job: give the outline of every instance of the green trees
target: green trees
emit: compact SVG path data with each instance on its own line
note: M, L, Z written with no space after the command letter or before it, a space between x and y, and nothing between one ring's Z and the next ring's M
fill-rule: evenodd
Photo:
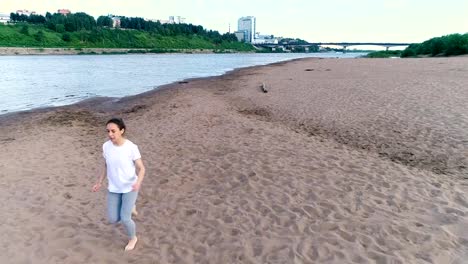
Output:
M15 22L28 22L28 16L24 15L25 14L20 15L17 13L10 13L10 21Z
M17 13L10 13L10 20L13 22L26 22L34 24L43 24L46 22L46 18L44 17L45 16L32 14L29 16L23 15L25 14L20 15Z
M21 28L20 33L21 33L27 36L29 35L29 26L27 25L23 25Z
M34 38L36 41L41 43L44 42L45 38L44 32L41 30L42 31L38 31L35 35L34 33Z
M64 33L65 31L65 26L62 24L56 24L55 27L55 31L59 33Z
M100 27L111 27L113 26L113 22L111 18L108 16L99 16L97 20L97 26Z
M282 38L280 42L282 44L307 44L308 42L304 40L297 38L296 39L290 38Z
M97 27L92 30L83 30L71 32L65 31L62 34L43 25L25 24L17 23L19 24L7 25L0 24L0 46L19 47L62 47L85 48L126 48L156 50L162 52L182 50L187 49L201 49L216 50L222 52L226 50L247 51L252 51L253 47L249 44L225 41L222 36L221 42L216 42L203 36L193 34L188 35L165 36L153 32L149 32L134 30L128 30L114 29L103 27ZM28 35L22 34L21 31L23 28L27 29ZM229 38L229 35L224 36Z
M207 30L200 25L184 24L162 24L158 21L148 21L138 17L120 17L120 29L111 29L114 21L108 16L101 16L96 20L91 16L85 13L77 13L65 15L57 13L52 14L47 12L45 16L35 15L28 16L10 13L11 21L18 24L10 26L23 35L0 39L0 45L11 46L46 46L50 45L61 46L92 47L129 48L172 49L211 49L222 50L226 49L245 50L254 50L251 45L238 42L234 34L221 34L217 31Z
M446 40L445 45L446 49L444 51L445 55L449 56L453 55L457 55L466 54L468 53L468 33L463 35L458 34L454 34L446 36Z
M365 57L370 58L387 58L396 57L400 57L402 52L401 50L390 50L386 51L377 51L368 53Z
M64 33L62 36L62 40L66 42L70 42L71 41L71 37L70 33L66 32L68 33Z
M460 34L453 34L440 37L436 37L423 42L419 44L412 44L402 52L402 57L427 56L448 56L457 55L468 54L468 33L462 35Z
M110 28L114 25L111 17L107 16L101 16L96 20L91 16L82 12L64 15L57 13L52 14L47 12L45 16L37 15L31 15L29 16L12 13L10 15L12 22L23 22L33 24L42 25L47 28L60 34L56 39L71 43L73 39L79 39L80 43L87 43L86 45L100 46L105 45L134 48L139 47L148 47L155 48L157 44L157 39L163 37L176 37L181 36L189 42L184 45L187 47L192 47L190 40L194 38L202 40L214 44L214 48L221 48L226 43L231 43L238 42L235 35L227 33L221 35L218 31L206 30L202 26L189 24L162 24L158 21L148 21L138 17L120 17L120 28L125 29L131 29L147 33L143 34L135 33L128 34L117 30L109 31L103 31L104 28ZM44 41L44 36L35 35L35 39L41 39L40 43ZM29 34L27 27L20 32L25 35ZM177 40L173 43L179 43ZM179 47L183 48L184 44Z

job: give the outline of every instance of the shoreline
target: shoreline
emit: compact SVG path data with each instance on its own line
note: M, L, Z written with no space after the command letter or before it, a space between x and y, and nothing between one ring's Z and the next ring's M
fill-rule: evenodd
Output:
M413 59L409 60L363 59L346 60L308 58L237 69L220 76L184 80L114 102L108 98L93 99L72 105L22 113L0 120L0 178L0 205L8 215L0 229L9 239L0 258L4 262L73 263L77 262L152 263L156 258L162 263L186 262L247 263L375 263L462 263L468 256L468 203L466 179L468 160L465 155L468 129L468 58ZM104 124L114 114L126 120L129 139L140 147L147 172L137 203L139 214L135 219L140 242L131 254L121 253L126 241L124 230L107 225L105 213L105 191L91 194L90 189L102 166L102 144L106 139ZM262 93L260 85L267 85L268 93Z
M160 49L162 50L151 48L63 48L59 47L55 48L27 47L0 47L0 56L29 55L111 55L134 54L147 54L176 53L199 54L226 53L252 53L250 52L243 52L231 50L226 50L220 51L209 49Z
M120 55L143 54L204 54L243 53L241 54L258 53L255 51L240 51L229 49L169 49L147 48L84 48L62 47L49 48L35 47L0 47L0 56L6 56L39 55ZM368 53L365 51L350 51L346 53ZM278 52L258 52L261 54L277 54ZM315 53L334 53L332 52L312 52ZM288 52L279 52L281 53L290 53Z
M214 80L230 75L234 75L239 71L253 69L265 66L281 65L290 62L311 59L324 59L322 58L297 58L284 61L276 62L263 65L258 65L245 67L235 68L224 73L225 74L203 77L184 79L163 85L157 86L148 91L133 95L121 97L109 97L101 96L89 98L81 101L66 105L58 106L51 106L31 109L5 113L0 115L0 122L17 118L18 116L31 114L42 113L58 110L58 111L63 110L79 108L92 108L89 110L98 111L110 110L111 106L108 104L116 103L125 105L126 102L130 102L137 101L145 97L156 96L161 91L168 89L181 89L186 84L193 81ZM119 106L120 112L126 106ZM96 104L105 104L99 106ZM336 58L328 58L332 60Z

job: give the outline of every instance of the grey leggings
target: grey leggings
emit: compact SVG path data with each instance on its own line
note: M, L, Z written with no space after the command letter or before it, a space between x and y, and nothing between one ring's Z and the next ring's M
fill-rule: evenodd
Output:
M135 204L137 198L138 192L132 191L128 193L118 193L108 192L107 199L107 208L109 221L112 225L120 221L124 225L130 240L136 236L136 231L135 222L131 219L132 214L132 210Z

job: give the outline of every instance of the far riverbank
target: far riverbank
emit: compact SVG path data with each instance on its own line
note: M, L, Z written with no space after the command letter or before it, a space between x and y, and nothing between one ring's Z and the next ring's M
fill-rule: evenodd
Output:
M153 49L131 48L49 48L27 47L0 47L0 55L4 55L8 56L15 55L69 55L92 54L101 54L105 55L120 54L129 54L136 53L134 54L155 53L181 53L200 54L223 53L240 53L239 51L231 50L225 50L201 49ZM251 52L241 52L244 53L253 53Z

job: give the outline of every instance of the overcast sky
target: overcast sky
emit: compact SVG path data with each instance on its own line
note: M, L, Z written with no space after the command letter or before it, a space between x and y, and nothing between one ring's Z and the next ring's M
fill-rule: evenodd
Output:
M455 33L468 33L468 0L353 0L291 0L285 1L275 0L239 0L233 1L211 0L168 0L164 1L154 0L53 0L0 0L0 13L7 13L14 12L19 9L28 9L43 14L47 11L53 13L60 9L68 9L74 12L85 12L95 17L110 14L153 19L166 19L172 15L185 17L187 23L201 25L205 28L216 30L222 33L228 32L230 23L231 32L237 30L237 19L243 16L255 16L257 20L257 30L260 34L300 38L312 42L421 42L430 38Z

